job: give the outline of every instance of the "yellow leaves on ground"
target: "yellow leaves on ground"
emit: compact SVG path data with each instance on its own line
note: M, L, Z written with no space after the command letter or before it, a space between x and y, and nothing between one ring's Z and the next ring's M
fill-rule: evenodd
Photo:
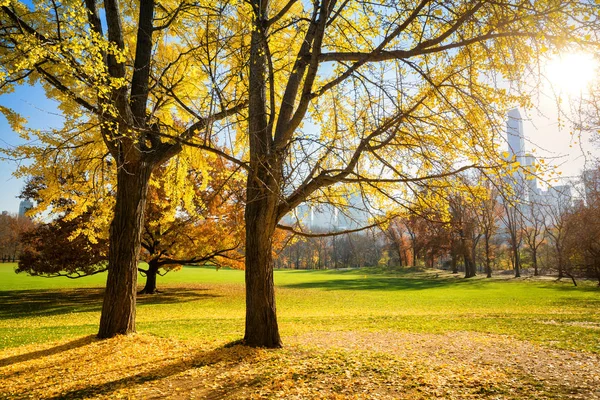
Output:
M215 348L140 334L100 341L91 336L51 344L25 346L0 352L0 393L7 398L229 398L234 399L265 398L310 399L399 398L417 399L436 398L543 398L551 397L592 398L600 394L597 390L600 380L598 355L547 349L504 337L463 332L442 335L381 332L376 333L340 332L313 332L302 336L285 338L289 345L283 350L253 349L238 345Z

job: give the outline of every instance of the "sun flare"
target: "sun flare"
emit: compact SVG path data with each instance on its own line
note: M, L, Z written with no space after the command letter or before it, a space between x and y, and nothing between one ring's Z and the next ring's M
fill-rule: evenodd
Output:
M597 72L598 64L593 55L586 53L566 53L553 56L548 63L546 69L546 75L554 90L564 93L571 94L579 94L586 89L591 82L595 79Z

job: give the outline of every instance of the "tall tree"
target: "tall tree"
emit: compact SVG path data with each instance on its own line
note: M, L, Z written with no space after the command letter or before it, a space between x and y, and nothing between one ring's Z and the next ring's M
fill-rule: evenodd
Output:
M1 71L0 94L11 91L16 83L41 82L48 96L58 101L66 119L63 129L49 132L35 132L42 146L24 146L11 153L16 156L49 157L47 161L59 159L63 150L79 146L85 148L101 145L104 154L96 164L73 158L65 162L85 164L89 175L101 170L104 162L114 163L117 171L116 192L110 227L107 282L98 336L104 338L135 331L137 266L150 175L157 167L181 152L183 143L201 137L200 145L211 147L215 133L214 124L242 109L234 87L239 74L217 61L225 51L232 57L226 45L222 5L186 2L160 3L150 0L137 3L121 3L117 0L105 0L102 6L95 0L58 2L41 0L32 3L4 0L0 3L0 59ZM16 130L22 131L23 119L11 110L3 107L2 111Z
M415 187L443 185L442 177L453 172L456 159L464 159L466 165L488 166L494 154L493 134L499 132L498 110L510 99L504 90L495 89L484 76L492 70L515 79L537 51L555 47L558 38L568 40L589 24L569 24L573 14L590 13L584 20L598 21L591 4L576 2L442 2L430 1L389 3L320 1L309 4L291 0L282 4L253 0L249 71L249 107L250 171L248 179L246 283L247 287L246 344L275 347L280 345L276 316L269 242L279 220L300 203L320 193L361 184L363 191L397 200L400 193L415 193ZM307 120L321 122L321 135L304 135L301 123ZM297 27L290 46L289 34L280 28L282 24Z

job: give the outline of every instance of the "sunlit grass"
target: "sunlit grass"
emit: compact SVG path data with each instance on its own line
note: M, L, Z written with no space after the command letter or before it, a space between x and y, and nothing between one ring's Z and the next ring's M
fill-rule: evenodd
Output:
M404 273L386 275L373 270L327 271L286 271L275 271L279 323L284 342L292 337L312 332L357 331L389 331L421 333L443 333L461 331L501 334L554 347L600 353L600 292L591 281L574 288L570 282L513 280L464 279L446 274ZM242 337L244 328L244 271L189 267L159 278L158 286L162 294L139 297L137 317L139 331L159 336L220 345ZM94 334L99 320L105 274L76 280L61 278L52 279L13 274L13 265L0 263L0 348Z

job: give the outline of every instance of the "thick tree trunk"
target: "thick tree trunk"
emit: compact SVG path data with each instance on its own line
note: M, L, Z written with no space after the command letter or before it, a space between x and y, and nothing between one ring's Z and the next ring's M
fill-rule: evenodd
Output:
M248 346L274 348L281 347L281 342L276 315L275 293L274 288L272 255L271 250L273 233L275 228L274 219L274 209L273 204L276 199L261 198L249 197L249 201L246 207L245 215L246 219L246 258L245 265L246 295L246 321L244 343Z
M538 276L539 274L538 269L537 256L537 252L534 248L532 251L532 262L534 269L534 276Z
M246 257L245 261L246 297L246 321L244 343L250 346L274 348L281 347L281 343L276 316L275 298L273 276L272 239L278 219L278 206L283 168L283 159L275 153L271 125L268 120L266 97L266 78L267 64L265 47L266 39L265 32L255 28L252 32L250 46L249 71L248 123L250 154L250 171L247 182L245 218L246 224ZM251 0L257 23L266 22L269 1L258 0Z
M465 278L470 278L476 276L476 269L474 264L473 261L470 256L465 254L464 258L465 262Z
M114 217L110 229L108 276L101 316L98 338L109 338L119 334L126 334L135 332L137 268L146 199L148 184L152 170L151 166L143 162L126 164L119 168L117 174L117 192Z
M156 285L157 279L158 271L160 267L158 260L151 260L148 264L148 269L146 273L146 283L144 288L138 294L153 294L157 293L157 283Z

